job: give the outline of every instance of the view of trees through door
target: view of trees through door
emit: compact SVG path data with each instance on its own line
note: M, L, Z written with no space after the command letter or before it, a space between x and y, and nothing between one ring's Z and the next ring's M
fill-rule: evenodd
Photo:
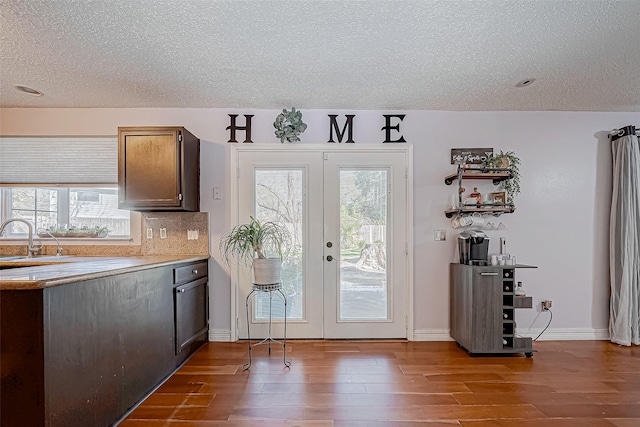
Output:
M340 171L340 195L339 199L340 213L340 297L339 318L344 320L363 319L387 319L388 315L387 293L386 250L387 198L388 189L386 169L351 169L345 168Z
M387 318L386 285L386 221L387 174L382 170L344 170L342 174L343 187L340 199L340 254L342 277L350 283L342 288L343 300L352 302L341 307L341 318ZM287 296L289 308L288 319L294 320L303 318L302 254L303 244L303 169L280 169L260 168L255 171L255 209L257 218L261 221L275 221L286 225L292 234L291 247L282 269L283 291ZM257 320L266 319L268 315L269 301L267 295L257 297L255 311ZM284 307L278 299L272 301L274 318L282 318ZM347 297L344 293L351 293L353 297Z

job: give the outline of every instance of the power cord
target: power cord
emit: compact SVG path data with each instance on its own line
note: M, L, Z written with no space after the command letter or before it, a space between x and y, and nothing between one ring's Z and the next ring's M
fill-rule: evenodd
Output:
M551 309L546 309L543 311L548 311L550 314L549 322L548 323L545 327L535 339L533 339L533 341L537 341L540 336L547 330L551 323L553 316Z

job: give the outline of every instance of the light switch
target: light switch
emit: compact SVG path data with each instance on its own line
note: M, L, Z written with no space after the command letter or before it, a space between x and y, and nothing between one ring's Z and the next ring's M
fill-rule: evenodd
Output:
M199 230L197 229L193 230L187 230L187 239L190 240L198 240L199 236Z
M445 241L446 239L446 231L444 230L435 230L434 233L434 240L437 241Z
M147 239L153 239L153 229L151 228L147 228L146 232L147 234Z
M166 229L167 228L160 228L160 237L161 239L165 239L167 238Z

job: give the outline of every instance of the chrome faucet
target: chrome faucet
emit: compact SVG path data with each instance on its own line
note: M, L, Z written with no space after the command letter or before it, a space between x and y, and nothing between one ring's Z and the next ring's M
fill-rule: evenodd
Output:
M63 250L62 246L61 246L59 241L49 230L42 228L41 228L37 230L38 234L42 233L46 233L47 234L52 238L54 239L57 245L56 254L56 256L62 256Z
M38 254L42 246L35 247L33 243L33 227L30 222L22 219L16 218L12 218L4 221L0 226L0 237L4 232L4 228L5 230L6 225L12 222L21 222L27 225L28 229L28 238L27 257L31 258L34 254Z

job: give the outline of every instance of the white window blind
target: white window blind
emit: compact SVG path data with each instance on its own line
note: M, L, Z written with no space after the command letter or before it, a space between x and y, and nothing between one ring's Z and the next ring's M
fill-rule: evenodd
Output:
M108 137L0 137L0 185L16 184L112 184L117 183L117 169L118 165L117 156L117 137Z

